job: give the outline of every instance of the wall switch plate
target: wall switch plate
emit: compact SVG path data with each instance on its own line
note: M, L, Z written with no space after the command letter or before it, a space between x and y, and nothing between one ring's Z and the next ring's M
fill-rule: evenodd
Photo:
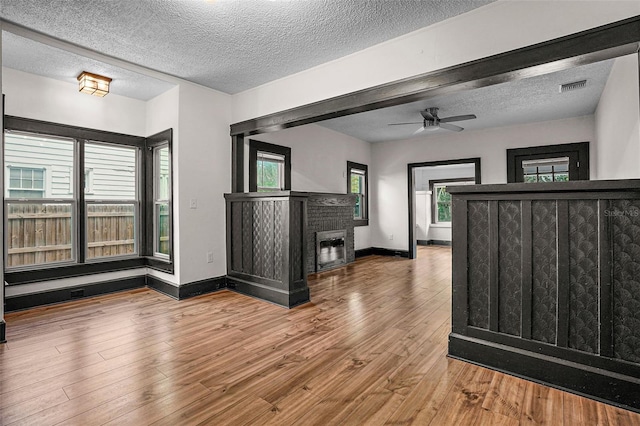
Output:
M197 209L197 199L190 199L190 209Z
M213 263L214 258L213 254L214 253L210 251L208 252L207 253L207 263Z

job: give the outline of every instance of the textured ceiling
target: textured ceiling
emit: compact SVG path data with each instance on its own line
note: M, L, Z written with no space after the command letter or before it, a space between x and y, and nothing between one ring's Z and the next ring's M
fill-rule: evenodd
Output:
M134 63L228 93L233 94L341 57L487 4L494 0L283 0L181 0L0 0L0 17L4 19L37 31L113 57ZM44 60L36 67L40 72L52 74ZM5 65L13 68L17 55L12 54ZM55 66L65 70L56 73L70 74L60 61ZM8 48L18 51L9 41ZM18 66L27 67L23 62L18 61Z
M71 83L77 84L77 77L82 71L86 71L110 77L113 81L110 86L111 93L145 101L153 98L173 87L172 84L147 76L107 64L78 55L3 31L2 57L3 65L14 69Z
M453 123L464 128L468 131L519 124L553 120L594 114L614 60L609 60L531 78L435 97L430 99L338 118L318 123L323 126L368 142L379 142L411 138L422 125L388 126L389 123L422 122L420 111L430 107L439 107L439 118L457 115L475 114L477 119ZM559 94L559 85L587 79L586 88ZM443 129L432 131L419 132L420 137L451 132Z

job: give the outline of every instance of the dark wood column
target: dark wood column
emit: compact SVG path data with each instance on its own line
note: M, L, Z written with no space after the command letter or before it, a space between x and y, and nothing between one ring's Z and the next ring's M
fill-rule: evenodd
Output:
M242 134L232 135L232 192L236 193L240 193L244 192L244 135Z

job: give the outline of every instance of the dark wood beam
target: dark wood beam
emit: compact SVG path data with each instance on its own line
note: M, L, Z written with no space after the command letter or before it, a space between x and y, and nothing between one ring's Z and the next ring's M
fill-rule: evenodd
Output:
M238 123L231 124L231 135L249 135L270 132L352 114L408 103L432 97L536 76L637 52L640 41L640 15L628 19L556 39L474 61L370 88Z

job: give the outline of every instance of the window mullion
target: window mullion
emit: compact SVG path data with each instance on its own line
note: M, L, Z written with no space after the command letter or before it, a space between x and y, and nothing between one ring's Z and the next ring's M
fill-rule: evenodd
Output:
M77 247L77 263L85 263L87 252L87 231L86 226L87 222L85 196L84 188L85 182L84 170L85 166L85 139L76 139L76 161L74 165L75 172L74 174L74 198L76 201L76 218L75 223L76 227Z

